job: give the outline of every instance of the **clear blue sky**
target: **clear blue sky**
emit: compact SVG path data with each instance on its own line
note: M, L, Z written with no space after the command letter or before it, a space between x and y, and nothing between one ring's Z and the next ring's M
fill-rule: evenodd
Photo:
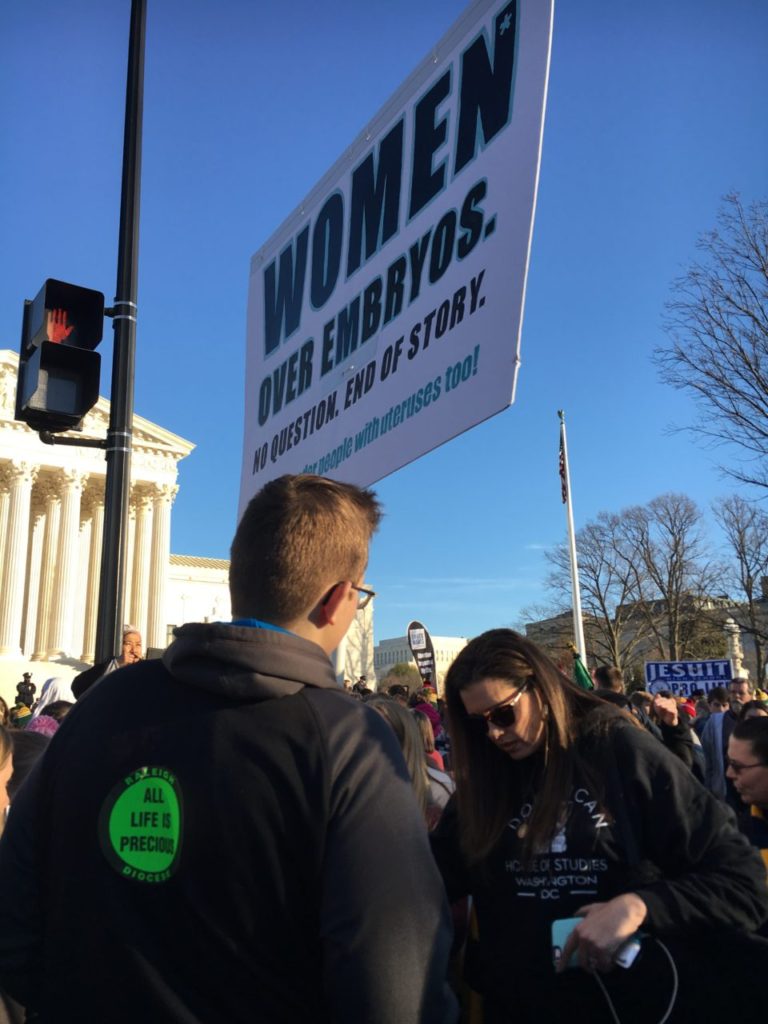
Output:
M421 618L435 634L468 635L517 620L520 608L543 600L544 549L564 538L565 520L557 475L558 407L566 409L577 527L600 511L643 502L667 490L683 490L703 506L733 488L716 471L719 453L701 451L687 435L668 435L668 424L692 420L688 401L659 384L648 355L663 338L659 324L671 281L692 257L697 234L713 225L722 194L737 189L747 201L767 195L768 7L763 0L613 0L561 0L556 9L548 110L515 406L383 481L377 487L388 514L372 553L368 580L377 588L376 637L401 635L409 618ZM176 552L225 558L235 524L242 432L245 315L250 258L463 10L460 0L272 4L262 0L148 0L136 411L198 445L180 469L180 493L174 509L172 548ZM22 304L50 275L114 294L129 0L5 0L0 18L0 347L17 348ZM109 390L110 330L106 333L101 391Z

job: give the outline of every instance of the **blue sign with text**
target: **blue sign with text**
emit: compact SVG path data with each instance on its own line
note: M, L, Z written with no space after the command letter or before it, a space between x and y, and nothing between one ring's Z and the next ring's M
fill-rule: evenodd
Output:
M645 673L646 685L649 692L656 693L665 690L676 696L689 696L696 690L703 690L707 692L716 686L726 686L733 677L731 660L727 659L690 661L654 661L645 663Z

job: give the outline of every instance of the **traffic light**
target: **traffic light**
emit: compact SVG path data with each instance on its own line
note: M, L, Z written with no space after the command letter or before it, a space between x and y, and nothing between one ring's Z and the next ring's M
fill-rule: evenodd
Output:
M25 299L22 328L16 402L16 419L25 422L35 430L61 432L77 426L99 398L100 355L94 350L103 337L104 295L100 292L48 278L33 302Z

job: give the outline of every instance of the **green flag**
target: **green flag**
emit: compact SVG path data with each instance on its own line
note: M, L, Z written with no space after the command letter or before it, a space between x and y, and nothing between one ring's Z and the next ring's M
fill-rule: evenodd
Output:
M582 661L579 652L575 650L573 652L573 675L575 684L583 690L590 691L594 689L594 685L587 669Z

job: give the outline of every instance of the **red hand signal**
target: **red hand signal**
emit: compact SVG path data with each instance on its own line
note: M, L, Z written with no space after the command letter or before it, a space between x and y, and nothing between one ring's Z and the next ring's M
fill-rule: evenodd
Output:
M60 343L65 340L72 333L74 326L67 326L67 321L68 315L66 310L57 309L48 312L47 319L47 337L49 341L56 343Z

